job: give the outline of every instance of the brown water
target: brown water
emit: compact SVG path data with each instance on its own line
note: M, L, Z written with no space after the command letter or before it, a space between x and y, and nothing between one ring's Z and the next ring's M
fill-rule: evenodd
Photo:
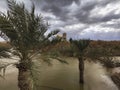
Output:
M46 65L45 63L41 63L40 74L39 78L40 82L41 89L40 87L39 90L83 90L81 89L80 88L79 83L78 79L79 80L78 62L77 59L73 58L69 58L66 60L70 63L68 64L69 65L60 63L57 61L53 60L53 65L51 66ZM105 69L99 64L92 63L86 62L85 67L85 90L118 90L117 88L108 76L109 76ZM5 79L0 78L0 90L18 90L17 85L17 72L18 72L16 68L12 66L9 66L7 69Z
M68 65L60 63L60 62L55 61L51 62L54 64L48 68L48 66L47 66L43 64L42 64L43 66L41 70L43 70L43 72L41 74L41 80L40 78L41 82L41 87L42 85L44 89L41 89L42 90L65 90L80 90L80 87L78 82L79 82L78 66L78 64L77 60L75 60L71 58L69 61L68 59L69 63ZM48 86L49 87L52 87L50 88L52 89L47 89ZM51 88L55 88L57 89L53 89ZM46 89L45 88L46 87L47 88Z
M0 90L18 90L17 83L17 77L18 73L16 72L18 72L16 68L13 66L8 66L6 70L6 74L4 78L1 78L0 76ZM2 74L2 73L1 72L1 74Z

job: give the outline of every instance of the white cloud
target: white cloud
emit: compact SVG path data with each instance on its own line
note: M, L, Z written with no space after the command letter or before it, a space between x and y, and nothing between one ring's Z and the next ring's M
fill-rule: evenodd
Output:
M67 31L69 31L80 30L85 27L86 27L86 25L81 23L77 23L79 24L68 25L63 28Z
M115 29L107 27L103 27L99 25L92 25L94 26L90 26L82 31L83 32L79 33L79 37L81 38L85 38L96 39L97 40L98 39L111 40L117 40L115 39L119 40L119 38L118 38L120 34L120 29Z
M46 19L46 17L49 18L54 19L58 19L54 14L49 12L50 13L44 12L42 12L41 15L45 17ZM39 13L38 11L37 13Z
M55 28L62 26L64 26L65 22L64 22L60 20L49 20L49 22L52 28L53 27L57 27Z
M103 17L112 12L115 14L120 14L120 1L116 3L111 3L106 5L105 7L99 6L95 7L91 12L90 17L100 17L98 16Z

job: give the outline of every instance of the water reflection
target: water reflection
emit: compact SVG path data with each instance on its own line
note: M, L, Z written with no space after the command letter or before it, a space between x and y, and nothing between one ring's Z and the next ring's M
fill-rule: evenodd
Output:
M40 72L39 81L41 83L39 83L41 87L40 86L39 90L82 90L79 84L79 80L78 63L77 59L72 58L68 58L67 60L69 63L69 65L60 63L59 62L54 60L52 63L54 64L51 66L46 65L48 64L42 63L41 64ZM118 90L116 86L111 80L108 74L104 68L99 64L92 63L86 62L85 67L85 90ZM8 66L7 69L6 73L5 80L4 80L0 78L0 90L18 90L17 85L17 74L18 72L16 68L12 66Z

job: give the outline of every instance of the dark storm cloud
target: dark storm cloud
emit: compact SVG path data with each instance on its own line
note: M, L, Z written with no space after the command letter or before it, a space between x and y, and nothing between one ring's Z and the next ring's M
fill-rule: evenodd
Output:
M97 3L95 2L91 2L93 3L85 3L88 5L84 5L82 8L82 10L86 11L90 11L91 10L95 7Z
M106 5L110 3L112 3L117 1L119 0L103 0L99 1L95 0L91 0L88 2L85 1L87 0L58 0L60 1L56 0L35 0L36 4L37 3L36 5L40 6L41 3L42 8L41 6L41 10L47 12L51 12L56 16L60 18L61 20L65 20L65 22L68 18L69 19L71 18L67 16L69 12L70 13L74 13L70 11L72 10L65 9L67 8L64 7L70 6L74 1L77 6L78 4L78 10L77 8L76 12L74 12L75 14L70 17L74 17L77 18L80 22L87 23L96 23L96 21L103 22L101 21L105 22L103 21L108 21L111 16L105 16L102 18L96 17L98 18L94 17L96 18L89 18L89 17L91 10L93 10L95 7L100 6L104 7ZM81 3L84 2L84 3L82 6ZM113 15L115 19L116 17L117 19L117 17ZM42 4L43 2L43 6ZM94 20L91 20L92 19Z
M107 15L103 16L97 16L90 18L92 17L88 17L93 13L90 13L91 11L97 7L99 7L99 9L104 8L105 8L106 5L114 2L114 3L118 1L119 0L105 0L107 1L95 2L89 2L84 4L86 5L84 5L76 11L76 12L73 17L76 17L79 21L87 24L91 24L105 22L109 21L113 19L119 19L120 18L120 14L115 14L114 11L109 12ZM95 11L97 12L93 12L96 13L100 11ZM111 7L112 9L112 6Z
M50 29L61 29L62 32L66 32L68 33L68 37L74 37L89 38L89 37L92 39L109 39L114 40L112 39L119 40L120 40L120 7L119 9L120 4L120 0L16 0L19 1L23 1L28 9L29 7L30 9L30 1L32 1L35 5L36 9L36 13L40 13L43 15L44 19L48 21L51 24ZM0 0L0 11L5 11L6 7L3 5L5 5L4 0Z
M102 19L100 20L104 22L109 21L113 19L119 19L120 17L119 13L118 15L112 14L113 15L108 15L102 18Z
M92 17L93 18L88 18L87 22L88 21L90 23L100 23L110 21L114 19L117 19L115 20L120 19L120 13L116 14L115 15L115 11L112 11L110 12L104 16L98 16L100 15L96 16Z
M116 29L120 29L120 21L119 19L117 23L117 21L113 23L104 23L100 25L103 27L107 27L112 28L116 30ZM120 34L119 33L119 35L120 35Z
M60 16L63 12L63 10L59 7L55 5L50 6L52 5L47 6L49 5L45 6L42 10L46 12L51 12L56 16Z
M70 5L74 2L77 4L80 4L80 1L78 0L58 0L60 1L56 0L34 0L36 1L32 1L35 2L37 8L42 11L47 12L51 12L56 16L63 20L69 19L70 18L66 16L67 14L67 13L71 12L64 8L65 7L66 7Z
M73 1L77 3L81 3L80 2L79 0L32 0L37 4L46 3L47 5L51 5L64 6L70 5Z
M77 19L81 22L88 24L104 22L108 21L112 19L116 19L119 18L120 14L119 16L117 15L112 14L114 13L109 13L109 14L103 17L99 17L89 18L90 14L90 13L95 7L100 6L104 7L106 5L113 2L115 2L118 0L108 0L99 2L95 1L87 2L81 6L80 1L78 0L60 0L58 3L58 0L44 0L45 4L46 3L42 8L43 11L47 12L51 12L56 16L62 20L65 21L69 19L72 19L74 17ZM76 12L73 13L75 14L68 17L68 13L72 13L74 12L70 12L72 11L65 8L66 7L72 5L73 1L74 1L77 6L78 6L78 10L77 8ZM75 8L74 6L73 8Z
M119 25L118 24L114 22L111 24L107 24L105 23L114 20L112 19L116 20L120 19L120 13L117 14L114 12L118 9L119 11L119 8L117 8L114 9L109 12L105 11L101 13L103 13L103 15L100 15L98 14L100 11L108 6L110 6L111 9L115 7L116 5L116 4L120 3L119 0L38 0L34 0L38 3L36 3L37 8L39 8L40 12L45 12L49 14L53 14L57 19L55 20L54 18L54 20L59 22L60 23L56 25L56 23L54 26L54 22L52 28L59 28L68 33L68 37L74 37L74 35L79 35L84 38L85 37L91 37L93 39L111 39L112 41L111 35L113 35L113 39L120 39L120 33L116 33L114 29L118 29L119 27ZM74 27L74 24L78 24L79 23L83 24L87 27L83 28L78 28ZM89 26L94 25L96 24L96 25L100 26L95 28L89 28ZM53 22L53 18L51 17L46 17L46 19ZM92 31L93 29L101 30L101 32L96 31L94 30L92 33L88 31ZM66 28L64 28L68 26L73 26L73 29ZM78 34L84 31L86 31L84 35L80 34ZM107 29L108 30L108 33L105 32L103 28ZM99 9L97 11L93 11L97 8ZM113 31L109 31L109 30L113 29L111 30ZM92 15L96 14L95 16ZM104 14L105 12L107 14ZM64 23L64 24L61 23L65 22ZM65 30L68 29L70 30ZM120 31L119 29L118 31ZM101 24L102 23L104 24ZM59 27L56 27L57 26ZM81 30L78 30L79 29ZM90 33L87 33L88 32Z

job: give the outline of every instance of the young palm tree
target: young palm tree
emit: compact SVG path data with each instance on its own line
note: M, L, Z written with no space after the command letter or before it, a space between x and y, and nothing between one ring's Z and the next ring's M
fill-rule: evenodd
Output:
M84 59L85 56L86 48L89 46L90 40L86 39L83 39L79 40L72 40L70 41L73 46L74 47L76 47L74 49L76 50L74 50L78 59L79 63L79 71L80 75L79 82L80 84L84 84L84 63L85 57Z
M17 67L19 71L18 80L18 85L20 89L21 90L33 90L33 81L31 78L32 60L33 56L37 54L43 48L48 45L48 41L49 37L58 33L60 31L54 31L49 34L46 37L45 34L48 29L48 24L44 22L44 21L40 15L35 15L35 9L34 5L32 6L31 11L28 11L25 7L23 3L19 4L17 3L13 0L7 0L9 9L7 12L7 14L1 13L0 16L0 27L1 37L2 37L11 44L12 47L14 51L14 54L18 56L20 60L19 61L19 65L18 63Z

